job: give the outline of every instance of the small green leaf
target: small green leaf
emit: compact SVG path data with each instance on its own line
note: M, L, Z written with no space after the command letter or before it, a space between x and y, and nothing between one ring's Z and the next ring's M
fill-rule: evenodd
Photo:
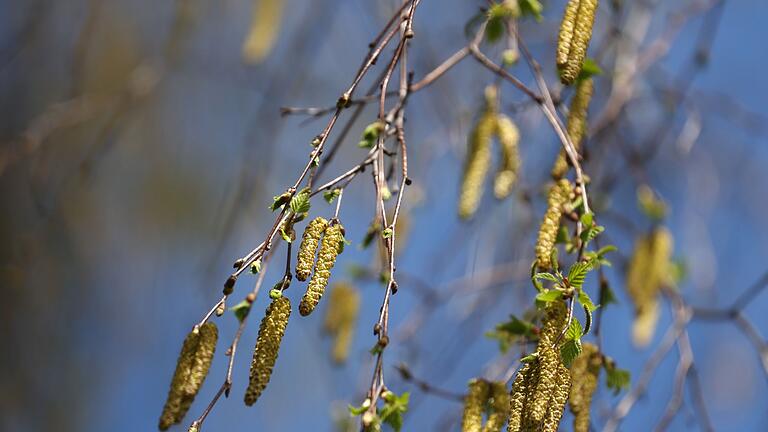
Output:
M274 289L271 289L269 293L269 297L274 300L279 298L283 296L282 290L273 288Z
M661 221L666 217L667 211L667 206L665 202L659 198L659 197L648 185L641 185L637 191L637 195L638 205L641 211L650 219L654 221Z
M372 148L375 146L380 134L384 129L384 124L378 120L366 126L363 132L361 140L358 145L359 147L364 148Z
M631 376L628 370L617 368L612 359L604 362L606 373L606 387L613 390L614 394L617 394L623 390L629 389L631 382Z
M529 322L523 321L512 315L509 321L502 323L496 325L494 330L486 333L485 336L491 339L496 339L499 344L499 348L502 353L506 353L513 343L517 341L522 336L530 337L534 336L534 325Z
M326 201L330 204L339 196L341 192L341 188L336 188L334 189L328 190L323 193L323 196Z
M573 318L569 327L565 334L565 340L580 339L583 335L583 330L581 324L577 318Z
M579 303L581 303L584 307L588 309L589 312L593 312L595 310L599 307L594 304L588 294L582 288L580 291L579 289L578 299Z
M294 214L301 214L309 212L310 208L310 193L309 189L304 189L293 197L290 202L290 207Z
M599 301L600 305L604 307L610 304L619 304L615 294L611 288L607 280L603 279L600 285L600 297Z
M540 293L536 296L536 300L543 302L548 303L558 300L562 297L562 292L558 290L547 290Z
M588 58L583 61L582 68L578 77L577 76L577 80L582 80L587 79L593 76L603 74L602 70L599 66L593 59Z
M403 414L408 411L409 398L410 394L406 392L399 397L391 392L386 392L382 397L385 401L385 405L380 411L379 415L383 422L393 428L394 432L400 432L403 424Z
M291 237L285 232L284 228L281 228L280 231L279 231L282 238L286 243L291 243L292 241Z
M551 264L553 268L556 272L559 271L558 248L557 250L556 246L555 248L553 248L550 256Z
M536 273L534 276L535 279L540 280L546 280L558 283L559 281L556 276L546 272L542 272L540 273Z
M523 16L533 16L539 23L542 19L543 4L538 0L519 0L518 3L520 7Z
M352 405L348 405L348 409L350 413L350 415L354 416L358 416L362 414L366 411L367 411L371 404L369 399L366 399L363 404L359 407L355 407Z
M232 307L230 309L235 315L239 322L242 322L247 316L249 312L252 304L244 300Z
M291 192L286 192L282 194L273 197L273 203L269 207L272 212L283 206L291 200Z
M382 238L387 239L393 236L393 232L392 228L386 228L386 229L382 231Z
M560 244L570 245L571 241L571 237L568 229L566 225L561 225L558 230L556 238L555 243Z
M538 358L538 355L536 353L532 353L520 359L521 363L530 363L534 361Z
M561 356L563 363L566 367L570 368L574 360L581 354L582 350L582 345L580 339L571 339L567 341L561 346L560 351Z
M587 274L592 268L591 264L587 262L580 261L575 263L570 267L568 275L568 281L571 286L578 289L581 288L585 280Z
M250 269L251 273L256 274L260 272L262 264L261 259L258 259L251 263Z
M585 229L586 228L591 227L593 224L593 213L583 213L585 214L581 215L580 220Z

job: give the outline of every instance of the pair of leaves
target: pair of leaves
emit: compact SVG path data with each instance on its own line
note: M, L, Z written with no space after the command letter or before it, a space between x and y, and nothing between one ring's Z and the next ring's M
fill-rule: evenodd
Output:
M364 130L362 135L361 140L358 144L359 147L368 149L373 148L376 144L381 132L384 131L385 127L383 123L377 120L367 126Z

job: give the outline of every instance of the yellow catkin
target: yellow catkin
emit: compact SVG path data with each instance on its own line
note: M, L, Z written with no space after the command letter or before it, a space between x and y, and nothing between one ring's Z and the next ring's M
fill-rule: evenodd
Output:
M466 220L471 218L475 213L482 197L484 182L491 164L491 147L493 134L495 126L495 116L491 113L487 112L482 114L470 135L469 142L469 149L465 165L460 195L458 212L460 217Z
M256 0L254 7L252 21L246 38L242 47L242 54L244 62L250 64L258 63L268 55L272 48L279 32L281 19L283 11L284 0Z
M480 379L474 379L469 382L468 393L465 397L464 404L464 408L462 418L462 432L482 432L482 420L485 404L489 397L490 393L490 387L487 381Z
M501 158L499 167L494 180L494 194L497 199L502 199L507 197L511 192L517 178L520 166L519 145L520 134L518 129L511 119L504 115L499 114L496 118L496 133L501 150Z
M324 327L326 331L334 336L334 341L332 355L334 362L339 363L344 363L348 356L350 345L351 344L359 310L360 298L359 291L347 283L339 283L334 285L330 293L329 303L325 318Z
M669 231L663 227L658 227L648 235L638 239L629 263L626 279L626 283L628 294L635 306L635 321L633 327L633 341L636 346L643 347L650 343L654 332L658 317L658 293L668 276L671 256L673 249L673 239Z
M554 422L559 423L563 408L568 397L568 388L563 396L562 392L566 385L570 388L570 374L568 370L562 363L558 349L552 345L564 327L567 320L567 309L564 303L557 301L549 304L544 313L543 323L539 332L539 340L536 359L522 367L514 381L510 399L509 423L507 428L507 432L519 432L538 431Z
M254 404L268 384L275 364L291 311L290 301L287 297L283 296L272 301L268 307L260 325L256 344L250 369L249 382L244 398L245 404L249 406Z
M556 370L555 385L548 405L548 409L542 426L539 430L543 432L557 432L564 409L569 396L571 385L571 375L569 370L561 363L559 363Z
M574 432L588 432L590 423L590 409L593 394L597 387L599 375L601 367L601 356L598 349L594 344L584 342L582 354L575 359L571 367L572 386L569 397L569 405L574 417L573 426Z
M567 132L577 152L578 152L587 129L587 115L588 107L594 91L594 84L592 78L588 78L579 81L576 87L576 91L572 99L568 115L567 124ZM552 170L552 176L556 181L565 176L569 168L567 156L564 149L561 149L556 160Z
M578 76L581 70L592 34L592 29L597 8L598 0L569 0L565 10L558 38L558 45L556 53L556 63L560 73L561 82L567 85L572 84Z
M302 239L297 256L296 272L296 278L300 281L305 281L311 274L315 259L316 252L322 235L328 227L328 221L321 217L317 217L310 222L305 229L303 234Z
M185 339L179 356L166 403L159 421L159 430L167 430L171 425L181 422L206 378L213 357L218 336L218 331L215 323L209 322L190 332Z
M343 242L343 227L338 222L329 226L326 230L319 250L314 272L299 306L299 311L302 316L307 316L312 312L319 302L324 292L330 277L330 272L336 261L340 249Z
M490 382L490 397L489 404L492 411L488 416L486 423L481 432L500 432L509 415L510 409L510 396L507 391L505 383L501 382Z
M551 257L557 235L564 206L569 200L573 190L571 183L566 179L561 179L550 188L548 196L548 207L538 233L538 237L535 249L536 253L538 267L541 269L548 269L552 267Z

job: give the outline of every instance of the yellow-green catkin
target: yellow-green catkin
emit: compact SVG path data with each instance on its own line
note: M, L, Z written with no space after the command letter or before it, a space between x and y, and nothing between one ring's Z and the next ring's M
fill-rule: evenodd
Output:
M212 321L194 329L186 336L179 356L166 403L159 421L159 430L167 430L171 425L181 422L202 385L208 373L215 350L218 334L217 326Z
M567 322L567 310L563 302L553 302L547 307L540 331L536 359L521 368L513 383L510 400L508 432L522 432L547 430L554 424L556 432L567 399L570 386L570 373L562 363L558 349L553 344Z
M470 219L476 212L483 194L483 187L491 162L491 146L494 133L496 129L497 94L496 87L488 86L485 93L486 101L486 107L477 122L469 137L469 147L461 185L458 214L464 220Z
M577 152L578 152L587 129L587 117L588 107L592 97L594 89L594 84L592 78L588 78L579 81L576 87L576 91L572 99L567 120L567 132ZM563 177L568 171L569 167L567 155L564 149L561 149L556 160L552 170L552 176L556 181Z
M582 354L575 359L571 367L572 386L570 391L569 400L570 409L574 416L573 427L574 432L588 432L590 424L590 410L592 397L597 387L599 375L601 367L602 358L597 347L593 344L584 342Z
M360 302L360 292L348 283L343 282L335 284L331 290L328 307L325 317L324 327L325 331L334 336L334 340L332 352L332 358L336 364L344 363L347 359L358 315Z
M581 71L589 43L592 36L592 29L599 0L569 0L565 10L559 33L556 55L556 63L560 73L561 83L568 85L572 84L576 79Z
M305 229L303 234L302 239L297 256L296 272L296 278L300 281L305 281L311 274L315 259L316 252L322 236L328 226L328 221L321 217L317 217L310 222Z
M287 297L283 296L273 300L267 308L265 315L260 324L257 340L250 369L249 382L244 398L245 404L249 406L255 403L269 382L273 368L277 359L281 341L284 335L291 311L290 301Z
M572 380L570 372L562 363L559 363L556 370L555 379L555 385L548 405L548 409L543 424L539 430L543 432L557 432L566 403L568 400Z
M510 409L510 395L507 391L505 383L501 382L490 382L490 396L489 405L491 409L491 413L488 416L485 425L482 430L482 432L500 432L509 415Z
M496 126L495 130L501 150L501 158L498 171L495 176L494 183L494 194L497 199L503 199L510 195L517 178L520 166L519 145L520 134L518 129L509 117L501 114L496 116Z
M270 52L278 36L285 0L259 0L254 4L253 17L247 36L242 47L242 54L244 62L248 64L260 63Z
M548 207L538 233L538 237L535 249L538 267L543 270L550 269L552 265L551 261L551 257L565 204L569 202L573 189L571 183L566 179L561 179L550 188L548 196Z
M330 277L330 272L336 261L340 249L344 240L342 224L336 222L328 227L325 231L318 254L314 272L299 306L299 311L302 316L307 316L312 312L319 302L324 292Z
M462 419L462 432L482 432L482 427L483 413L485 409L485 404L490 395L490 387L487 381L480 379L474 379L469 382L468 389L468 393L465 397Z
M663 227L657 227L649 234L637 240L634 251L630 260L626 278L626 283L628 294L635 306L635 320L633 326L633 343L639 347L647 346L653 337L659 313L658 308L658 293L669 276L670 262L673 249L673 239L669 231Z

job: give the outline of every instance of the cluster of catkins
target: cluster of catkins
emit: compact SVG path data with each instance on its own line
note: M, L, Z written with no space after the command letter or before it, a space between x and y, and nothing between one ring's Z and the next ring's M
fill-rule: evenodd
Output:
M569 0L562 20L558 38L558 44L556 54L556 62L562 83L568 85L574 83L581 72L583 63L585 59L588 46L592 36L592 29L599 0Z
M648 346L653 336L659 315L658 295L663 285L668 282L673 246L673 239L671 233L665 228L660 226L655 228L648 234L638 239L631 257L626 277L626 285L628 293L635 307L635 320L633 326L633 343L639 347Z
M332 353L332 358L337 364L344 363L347 359L359 310L360 302L360 292L348 283L342 282L334 285L331 291L324 323L324 330L334 337Z
M538 267L543 270L551 269L552 265L551 258L555 245L562 215L566 208L567 204L571 202L574 192L572 184L566 179L560 179L558 182L551 186L548 195L548 206L539 231L535 250Z
M509 415L510 401L510 396L503 382L490 382L483 379L474 379L469 382L468 389L468 393L465 399L462 421L462 432L500 432ZM483 425L483 415L487 408L490 410L486 420L485 425Z
M564 302L550 302L545 311L545 315L539 338L538 346L533 360L525 364L518 373L513 385L511 396L511 409L507 432L532 431L556 432L565 406L568 400L571 384L571 373L563 363L555 342L567 321L567 310Z
M299 311L302 316L307 316L312 312L319 302L324 292L330 277L330 273L343 246L344 240L344 229L338 220L327 221L319 216L310 222L304 232L299 250L298 259L296 267L296 276L298 280L303 281L312 273L306 292L299 305ZM314 264L314 273L311 272Z
M499 166L494 179L494 195L499 199L503 199L509 196L516 181L520 167L520 159L518 146L520 136L517 128L510 118L498 112L498 98L496 86L488 86L485 92L485 107L469 137L469 148L465 164L458 209L459 216L463 219L469 219L474 215L479 205L483 192L485 180L491 164L491 148L494 135L497 139L501 150Z
M159 430L166 430L172 425L180 422L188 411L195 397L199 391L208 373L214 354L218 337L218 331L215 323L209 322L200 326L196 326L185 338L172 380L168 396L159 421Z

